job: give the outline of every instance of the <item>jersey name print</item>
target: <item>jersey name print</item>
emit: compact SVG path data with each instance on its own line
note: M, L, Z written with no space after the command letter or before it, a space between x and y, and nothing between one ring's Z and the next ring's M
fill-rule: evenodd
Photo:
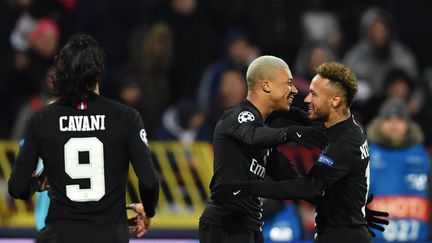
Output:
M81 116L60 116L59 119L59 127L60 131L64 132L67 131L86 131L105 130L105 115L95 115L85 116L79 115Z
M361 152L361 159L364 159L369 157L369 152L367 140L359 147L359 148Z

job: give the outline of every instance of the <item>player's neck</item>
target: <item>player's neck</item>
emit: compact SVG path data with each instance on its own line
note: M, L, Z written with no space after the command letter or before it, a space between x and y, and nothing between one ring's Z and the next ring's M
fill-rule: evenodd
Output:
M264 121L265 121L272 111L269 107L265 100L260 97L259 95L252 91L249 91L247 96L247 100L249 100L259 111Z
M95 87L93 91L95 93L99 95L100 94L99 87L99 83L96 83Z
M351 113L349 109L342 109L340 110L335 110L331 111L329 115L327 120L324 122L324 126L325 128L329 128L335 125L336 124L346 120L350 117Z

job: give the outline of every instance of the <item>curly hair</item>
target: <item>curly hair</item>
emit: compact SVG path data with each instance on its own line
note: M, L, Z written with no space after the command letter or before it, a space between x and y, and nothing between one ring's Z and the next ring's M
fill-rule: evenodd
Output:
M54 95L58 97L60 103L70 103L77 102L87 97L89 93L93 91L97 83L100 82L105 72L105 53L94 38L88 35L78 33L70 37L65 45L56 55L54 59L53 72L52 78L53 78Z
M324 63L319 66L316 70L317 74L326 79L329 79L331 83L339 87L344 93L347 101L347 105L349 108L352 104L355 96L358 90L358 86L357 79L354 73L346 66L342 64L334 62L327 62L329 63Z

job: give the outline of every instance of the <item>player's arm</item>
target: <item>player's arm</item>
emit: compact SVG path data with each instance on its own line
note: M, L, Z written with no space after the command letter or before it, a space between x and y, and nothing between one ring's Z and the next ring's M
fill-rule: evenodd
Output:
M271 152L269 157L267 158L266 173L269 176L275 181L279 181L284 180L297 178L301 176L296 167L291 162L287 157L280 152L278 148L274 148Z
M221 200L221 203L249 196L253 196L274 199L286 200L310 198L324 195L324 183L318 179L311 177L301 177L293 179L280 181L236 181L220 184L213 189L212 194L213 199Z
M131 119L132 123L128 136L128 151L131 163L138 178L138 180L140 195L146 216L151 217L155 216L155 210L159 194L159 181L150 154L147 143L147 139L141 117L135 110Z
M349 150L348 143L343 140L339 140L329 145L324 152L320 154L314 165L308 174L308 175L313 177L318 178L324 182L327 188L332 186L336 182L340 179L346 176L351 170L351 161L356 161L352 154Z
M304 126L320 126L321 122L310 120L308 117L308 113L305 111L297 107L291 106L290 110L288 111L276 111L271 114L266 121L267 124L271 127L277 128L286 127L294 124Z
M272 128L264 126L259 122L256 119L251 121L238 119L242 111L233 111L224 118L223 129L229 135L245 143L258 148L263 148L274 147L278 145L290 142L295 142L309 147L316 146L322 148L328 143L328 139L325 133L325 130L319 127L297 126L293 126L281 128Z
M13 198L26 200L30 198L37 189L38 185L38 179L32 176L32 175L36 167L39 157L40 143L37 138L35 131L35 115L29 121L26 126L24 137L20 142L20 149L15 161L14 161L11 175L8 182L8 189L10 194Z

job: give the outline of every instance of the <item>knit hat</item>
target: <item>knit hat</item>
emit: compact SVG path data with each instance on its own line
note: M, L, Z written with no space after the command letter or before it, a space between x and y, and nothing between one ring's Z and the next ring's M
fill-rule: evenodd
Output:
M390 117L392 116L396 116L404 120L409 121L410 117L407 105L406 103L398 99L388 99L380 106L379 116L381 119L385 119Z
M29 42L31 43L38 40L40 38L44 36L47 36L55 38L59 38L60 34L59 26L58 25L53 19L48 17L44 17L44 18L39 19L36 23L35 27L31 33L29 35Z

